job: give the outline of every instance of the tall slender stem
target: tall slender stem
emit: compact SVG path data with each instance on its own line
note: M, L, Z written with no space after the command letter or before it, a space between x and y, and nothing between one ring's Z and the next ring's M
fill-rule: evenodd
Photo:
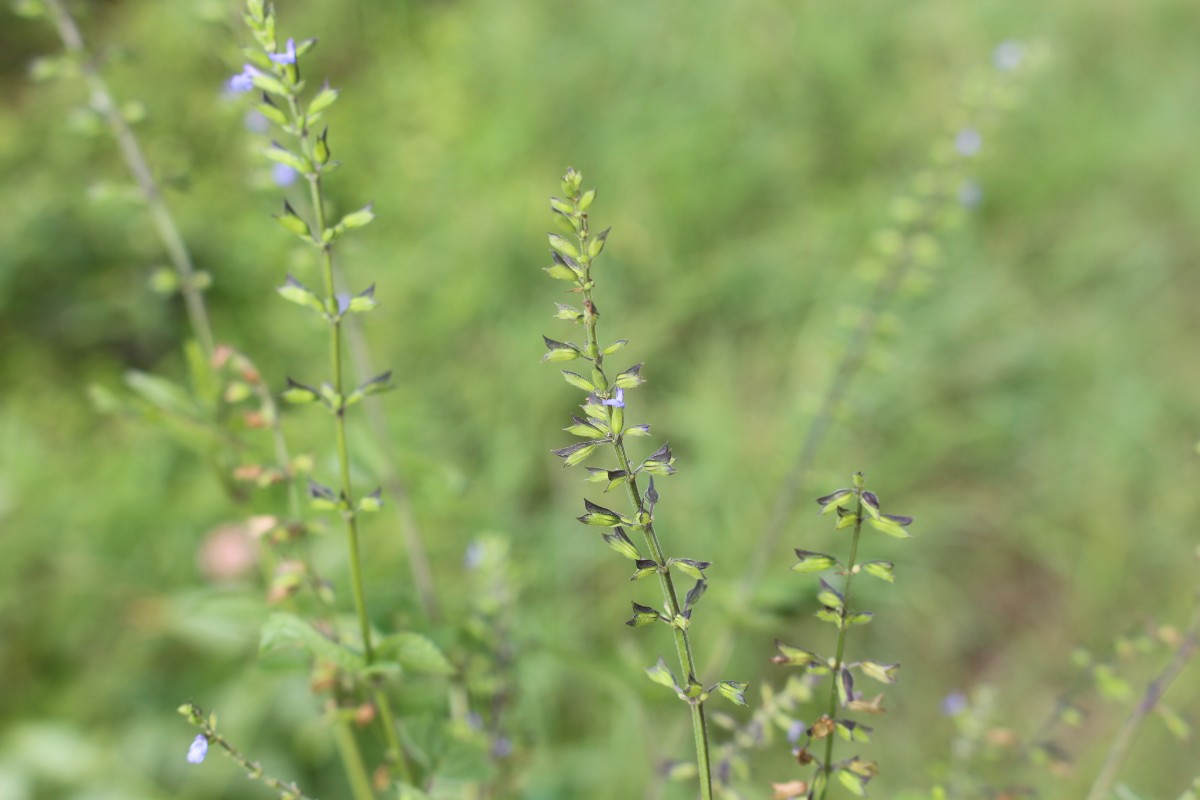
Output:
M827 714L830 720L835 719L838 707L838 689L843 664L848 627L846 619L849 613L854 572L863 519L863 501L859 493L856 509L856 518L850 552L846 567L846 579L840 611L840 619L833 671L831 677L830 697ZM821 800L827 795L833 769L832 762L835 732L831 730L827 735L824 761L822 767L825 778L821 795Z
M681 607L673 579L667 567L667 559L651 522L641 526L644 538L654 560L659 566L658 577L666 605L671 618L677 654L688 686L697 682L697 669L687 629L673 623L681 616ZM597 388L607 391L610 385L603 367L603 355L596 332L598 317L592 297L591 258L587 256L589 231L585 214L579 236L581 258L580 262L584 269L582 288L585 304L586 351L603 385ZM702 800L711 800L713 796L710 750L703 700L691 697L690 704ZM625 483L628 495L638 517L648 516L635 474L617 425L613 424L613 446L620 469L626 473ZM609 423L614 423L617 409L608 407Z
M333 392L339 403L333 417L342 496L346 508L342 513L345 526L350 567L351 585L365 661L368 666L374 663L375 654L371 627L366 602L358 524L355 503L343 398L344 380L342 333L343 316L337 309L335 268L331 243L325 239L328 222L321 179L318 172L309 179L310 195L314 218L313 237L321 252L322 276L327 303L330 309L330 356ZM372 693L380 714L380 721L387 746L387 760L398 768L405 782L411 783L413 771L406 752L400 742L389 696L380 685L372 685ZM305 157L318 164L307 123L294 97L288 97L288 104Z
M189 323L206 359L213 354L214 340L205 302L196 278L196 271L187 247L144 155L137 138L125 120L106 82L88 53L75 21L61 0L44 0L67 52L76 58L91 98L92 107L102 115L110 129L128 169L139 188L161 242L178 277Z
M1200 641L1200 606L1195 611L1185 637L1176 649L1172 658L1163 670L1149 683L1143 696L1132 711L1115 738L1087 795L1085 800L1104 800L1108 795L1118 775L1120 769L1132 748L1138 731L1143 721L1156 707L1163 696L1194 654Z

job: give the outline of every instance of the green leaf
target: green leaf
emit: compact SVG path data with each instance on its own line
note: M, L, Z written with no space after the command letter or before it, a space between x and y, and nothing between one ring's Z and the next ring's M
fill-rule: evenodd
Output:
M788 645L776 639L775 645L780 654L771 659L773 663L795 666L807 666L814 663L825 663L821 657L810 651Z
M1188 721L1182 717L1175 708L1160 703L1154 710L1172 735L1180 742L1187 743L1191 741L1193 733L1192 727Z
M856 625L862 625L867 624L873 619L873 612L867 611L862 611L849 614L845 617L845 626Z
M643 364L639 363L618 374L614 380L614 387L625 389L631 389L641 385L646 381L639 375Z
M277 292L286 300L311 309L321 313L325 313L325 306L315 293L298 281L290 274L288 274L284 285L277 288ZM307 228L305 224L302 235L307 235ZM299 232L291 227L289 229L295 232Z
M840 563L836 558L820 553L798 549L794 549L799 561L791 569L796 572L807 573L824 571Z
M595 392L596 388L592 383L582 376L574 372L562 370L563 377L569 384L586 392L591 393Z
M310 102L306 112L311 124L311 122L314 117L329 108L338 98L340 90L334 89L326 82L323 86L316 94Z
M635 602L631 604L633 611L633 615L625 624L631 627L641 627L652 624L664 619L660 612L651 607L642 605Z
M586 420L577 416L573 416L571 425L563 430L577 436L597 440L605 438L607 434L597 426ZM605 475L599 478L593 476L588 479L596 481L607 480L607 470L598 470Z
M348 214L340 220L336 227L348 230L352 230L364 227L374 220L376 217L373 211L373 203L368 203L367 205L358 210Z
M575 360L582 356L579 347L573 344L550 339L549 337L543 336L544 342L548 350L543 356L542 361L557 362Z
M670 558L667 563L682 572L695 579L699 580L704 578L704 570L711 566L711 562L680 558Z
M295 211L286 200L283 213L274 217L279 223L283 227L290 232L310 243L313 239L310 227Z
M440 648L429 638L421 634L410 632L400 632L382 638L375 647L378 658L386 660L394 660L406 669L426 674L448 676L456 674L455 668Z
M836 588L823 579L820 579L820 590L818 591L817 598L825 607L835 609L842 609L844 606L844 597Z
M548 235L549 245L556 251L566 257L577 261L580 255L576 246L560 235L552 233Z
M573 444L566 447L551 451L564 460L564 468L577 465L588 458L594 451L598 445L603 443L603 441L586 441Z
M661 656L655 665L645 670L652 681L665 687L680 691L680 688L671 670L666 664Z
M890 536L903 539L912 537L904 528L904 527L891 519L886 515L882 515L879 519L869 518L865 521L877 530Z
M853 691L854 683L852 674L846 667L842 667L837 675L834 676L840 706L845 707L854 697Z
M374 512L379 510L383 507L382 490L378 488L371 493L360 498L357 505L357 509L362 512Z
M282 399L289 403L298 404L303 404L313 402L321 398L318 391L312 387L300 383L289 377L287 379L288 388L281 395Z
M864 797L867 795L866 784L866 779L859 776L848 770L843 769L838 771L838 776L839 782L853 794L860 797Z
M298 616L285 612L275 612L268 616L261 630L259 648L260 656L281 650L294 648L305 651L319 661L330 663L348 672L359 672L365 665L361 655L326 637Z
M895 579L893 562L887 561L868 561L858 565L858 569L870 575L893 584Z
M555 303L557 310L555 316L556 318L575 322L582 322L582 313L574 307L567 304Z
M603 250L606 240L612 228L608 228L601 232L596 237L589 241L588 246L589 257L592 259L596 258Z
M660 570L660 565L655 561L651 559L639 559L635 561L636 571L630 580L635 581L652 574L657 574Z
M870 661L863 661L858 664L859 669L866 675L879 682L885 684L894 684L896 681L896 673L900 666L898 663L890 664L881 664Z
M858 723L852 720L835 720L835 726L838 733L846 741L865 743L870 741L870 735L872 728Z
M313 173L313 165L304 157L292 152L276 142L272 143L264 152L267 158L278 163L291 167L301 174L306 175Z
M375 284L371 284L367 289L355 295L351 296L341 313L363 313L371 311L378 307L378 303L374 298L376 288Z
M169 415L188 419L197 418L202 411L196 402L184 388L165 378L136 370L128 370L124 376L127 386L153 407Z
M570 281L574 282L578 280L577 274L568 268L557 263L552 266L543 268L552 278L559 280Z
M590 525L609 527L615 527L622 522L620 515L608 509L593 503L585 498L584 502L586 513L577 519L585 524Z
M745 692L748 686L748 683L733 681L722 681L717 684L717 689L720 694L725 697L738 706L746 706L747 702L745 696Z
M628 344L628 340L619 340L604 348L602 352L605 355L611 355L623 349Z
M613 532L603 534L603 540L615 551L626 558L637 561L641 559L640 552L621 527L616 527Z

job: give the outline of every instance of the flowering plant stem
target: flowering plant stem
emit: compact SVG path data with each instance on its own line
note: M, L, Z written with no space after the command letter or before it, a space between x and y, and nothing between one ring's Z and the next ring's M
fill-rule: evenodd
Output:
M179 280L179 284L190 326L206 359L213 355L214 339L200 283L187 247L153 175L136 137L126 121L107 84L87 52L75 21L61 0L44 0L65 49L76 59L91 97L92 107L102 115L119 147L122 156L144 199L156 230Z
M1172 658L1166 666L1150 683L1115 738L1087 795L1085 800L1103 800L1108 797L1121 767L1132 748L1138 731L1145 718L1154 711L1162 697L1185 667L1200 645L1200 606L1194 612L1188 631L1176 649Z
M603 355L596 331L599 316L592 295L594 285L590 275L591 264L588 219L583 213L578 234L580 262L584 272L581 284L584 301L584 323L586 331L585 352L595 368L595 377L599 378L600 389L607 391L611 385L603 366ZM690 698L690 704L702 800L710 800L713 796L709 741L703 702L700 698ZM650 516L637 483L637 476L620 436L614 436L612 443L620 469L626 474L625 482L627 493L639 519L649 520ZM679 662L689 685L696 683L696 664L687 630L674 624L673 631ZM672 577L668 569L660 569L658 577L670 619L679 619L682 609ZM651 521L640 527L655 563L666 566L667 560ZM621 430L621 421L615 418L619 413L623 418L623 408L606 406L610 424L615 432Z
M360 546L345 418L344 404L333 414L337 454L343 502L349 510L343 512L350 563L352 592L359 625L365 662L368 667L375 663L371 627L367 611ZM321 251L322 276L326 298L332 309L337 307L334 263L332 243L326 235L328 223L320 171L309 176L310 198L314 216L313 239ZM411 784L412 773L406 754L400 744L388 695L381 687L373 684L373 695L378 708L387 746L387 760L398 768L404 781ZM343 315L332 314L328 316L330 329L330 356L333 392L336 397L343 397L344 380L342 334ZM288 96L287 103L304 155L314 163L319 163L310 130L293 94Z
M856 505L856 517L849 556L845 566L846 578L843 590L844 602L840 610L841 621L838 634L832 675L835 677L830 682L830 695L827 715L832 720L837 716L839 701L838 682L844 663L844 657L848 626L846 619L849 613L853 580L855 576L855 567L863 520L863 503L860 495ZM826 778L821 795L821 800L825 798L828 792L833 768L832 760L835 736L830 734L826 738L825 755L822 768Z

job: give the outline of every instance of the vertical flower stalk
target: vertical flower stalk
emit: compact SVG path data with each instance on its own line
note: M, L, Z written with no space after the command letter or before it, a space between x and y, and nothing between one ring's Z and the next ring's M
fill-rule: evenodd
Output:
M707 585L705 573L711 562L666 556L654 525L655 508L660 498L653 479L676 473L674 456L666 443L641 462L630 458L625 441L650 435L649 424L626 424L626 392L644 384L639 363L611 376L604 360L626 347L627 339L601 346L598 330L599 313L594 298L593 264L605 247L609 232L592 233L588 212L596 196L595 189L583 190L581 173L569 168L561 183L564 198L552 197L549 203L563 234L548 234L553 264L545 269L551 277L572 284L571 293L580 295L582 308L560 303L555 317L583 327L584 342L577 344L543 337L547 351L542 361L558 363L581 361L589 365L588 376L563 369L565 381L586 393L582 416L576 416L565 430L583 440L555 451L567 467L576 466L600 450L610 451L616 462L615 469L590 467L588 480L603 485L606 492L623 486L632 510L626 516L585 499L581 523L606 529L602 539L617 552L635 562L634 580L654 575L660 584L664 604L662 610L633 602L633 617L625 623L633 627L663 623L671 629L684 680L678 680L662 659L647 671L652 680L671 689L689 706L692 719L701 798L711 800L713 792L708 733L704 703L716 691L738 705L745 705L745 683L724 680L706 689L697 678L697 664L689 637L692 614ZM696 580L681 602L674 580L677 573ZM647 555L628 536L626 528L640 531ZM650 477L644 493L639 485L640 474Z
M794 790L789 796L825 800L835 772L840 783L857 796L866 796L868 783L878 772L877 764L854 756L835 763L834 758L835 736L850 742L868 743L872 729L844 716L843 712L882 713L882 694L868 700L855 689L855 672L889 686L895 682L899 664L886 664L868 660L849 662L846 655L848 631L854 626L870 623L874 613L851 606L856 576L862 572L889 583L894 583L894 563L880 560L859 561L859 547L864 525L896 538L909 538L907 529L913 518L881 513L879 498L866 487L862 473L856 473L851 486L817 499L823 514L836 513L838 530L853 529L846 563L827 554L801 549L795 551L799 560L792 570L803 573L823 573L835 568L844 579L840 588L821 577L817 597L822 606L815 616L838 628L834 656L828 659L806 650L777 642L778 655L772 659L774 663L800 667L807 675L831 677L827 710L798 738L797 759L802 764L816 764L812 781L789 784ZM821 756L814 755L813 750L824 751Z
M298 42L290 38L280 47L273 10L261 0L248 0L245 20L258 46L244 49L248 62L229 82L233 91L259 91L258 111L293 140L290 147L274 141L264 154L272 161L292 169L309 183L310 219L305 219L285 200L281 214L275 217L282 227L318 251L320 293L290 275L278 292L286 299L322 317L329 329L329 379L313 386L289 378L283 398L291 403L317 403L331 415L339 474L336 488L312 481L308 487L314 509L337 512L344 524L350 565L350 580L365 667L375 664L376 654L365 594L358 520L361 514L377 510L381 504L380 490L357 498L354 487L346 425L346 411L368 396L391 389L391 372L378 375L349 391L345 385L344 324L349 316L375 309L374 285L355 293L339 292L335 275L334 245L343 236L370 223L375 218L370 205L331 221L322 184L324 174L335 167L328 140L328 128L314 133L326 110L337 100L338 91L325 84L306 98L300 60L317 44L313 38ZM398 738L388 695L375 683L374 696L387 746L387 760L407 776L411 774Z

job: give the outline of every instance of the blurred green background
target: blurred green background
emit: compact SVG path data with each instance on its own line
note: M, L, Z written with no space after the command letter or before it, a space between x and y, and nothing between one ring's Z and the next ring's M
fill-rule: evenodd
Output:
M601 190L592 218L613 227L598 286L602 336L632 340L624 356L647 364L629 412L673 444L681 474L661 483L659 518L668 553L715 561L693 634L701 654L729 627L739 630L735 658L719 677L778 683L772 639L829 651L829 629L812 618L813 581L790 573L791 547L845 548L809 502L863 469L889 509L918 517L911 542L870 541L869 554L897 561L898 584L863 595L877 616L850 649L905 665L866 755L882 761L875 797L931 785L955 727L938 709L947 693L995 683L1007 728L1028 735L1071 679L1070 652L1080 644L1106 653L1114 637L1155 620L1183 624L1196 586L1200 191L1199 15L1188 0L848 4L774 1L600 3L378 0L353 4L279 1L282 35L321 38L307 65L346 90L329 116L331 146L344 165L328 184L343 211L373 199L379 220L341 250L353 282L376 282L382 306L366 323L377 363L395 368L400 389L385 397L395 444L451 620L463 613L463 552L489 532L510 539L519 594L515 615L517 693L510 720L522 798L641 798L659 758L689 755L687 738L665 753L663 730L683 723L684 710L640 671L671 648L665 634L624 628L630 598L653 599L654 586L627 584L627 567L576 522L583 485L551 456L578 396L539 361L542 335L572 334L550 316L562 286L545 279L546 198L569 163ZM91 383L118 389L130 367L184 379L182 307L151 292L147 278L165 257L78 80L32 81L30 64L61 49L47 21L5 16L0 35L0 790L2 798L265 797L219 758L198 769L182 761L192 733L173 710L184 699L219 709L232 739L320 797L346 797L342 775L302 675L256 666L261 585L209 583L196 565L204 536L238 514L201 458L160 429L95 412L86 395ZM324 370L324 332L273 294L285 271L312 275L308 255L268 219L280 202L241 101L221 91L240 63L236 4L207 0L77 3L81 26L117 95L145 110L136 127L199 266L214 276L210 299L218 337L251 353L276 387L286 374L317 380ZM1050 57L970 166L984 198L943 241L943 264L924 293L903 292L800 496L802 500L749 609L733 596L862 300L850 276L934 144L954 135L959 89L1006 38L1044 45ZM371 605L381 628L422 627L392 517L382 514L366 527ZM1146 798L1175 798L1195 769L1196 752L1150 721L1125 776ZM1047 782L1049 796L1079 796L1120 717L1099 707L1065 745L1083 758L1072 774ZM328 473L326 423L305 408L288 412L288 432ZM769 796L766 781L802 777L777 741L748 796ZM378 467L380 447L362 427L354 431L361 475ZM338 536L317 553L348 603ZM1200 682L1182 679L1172 701L1196 709Z

